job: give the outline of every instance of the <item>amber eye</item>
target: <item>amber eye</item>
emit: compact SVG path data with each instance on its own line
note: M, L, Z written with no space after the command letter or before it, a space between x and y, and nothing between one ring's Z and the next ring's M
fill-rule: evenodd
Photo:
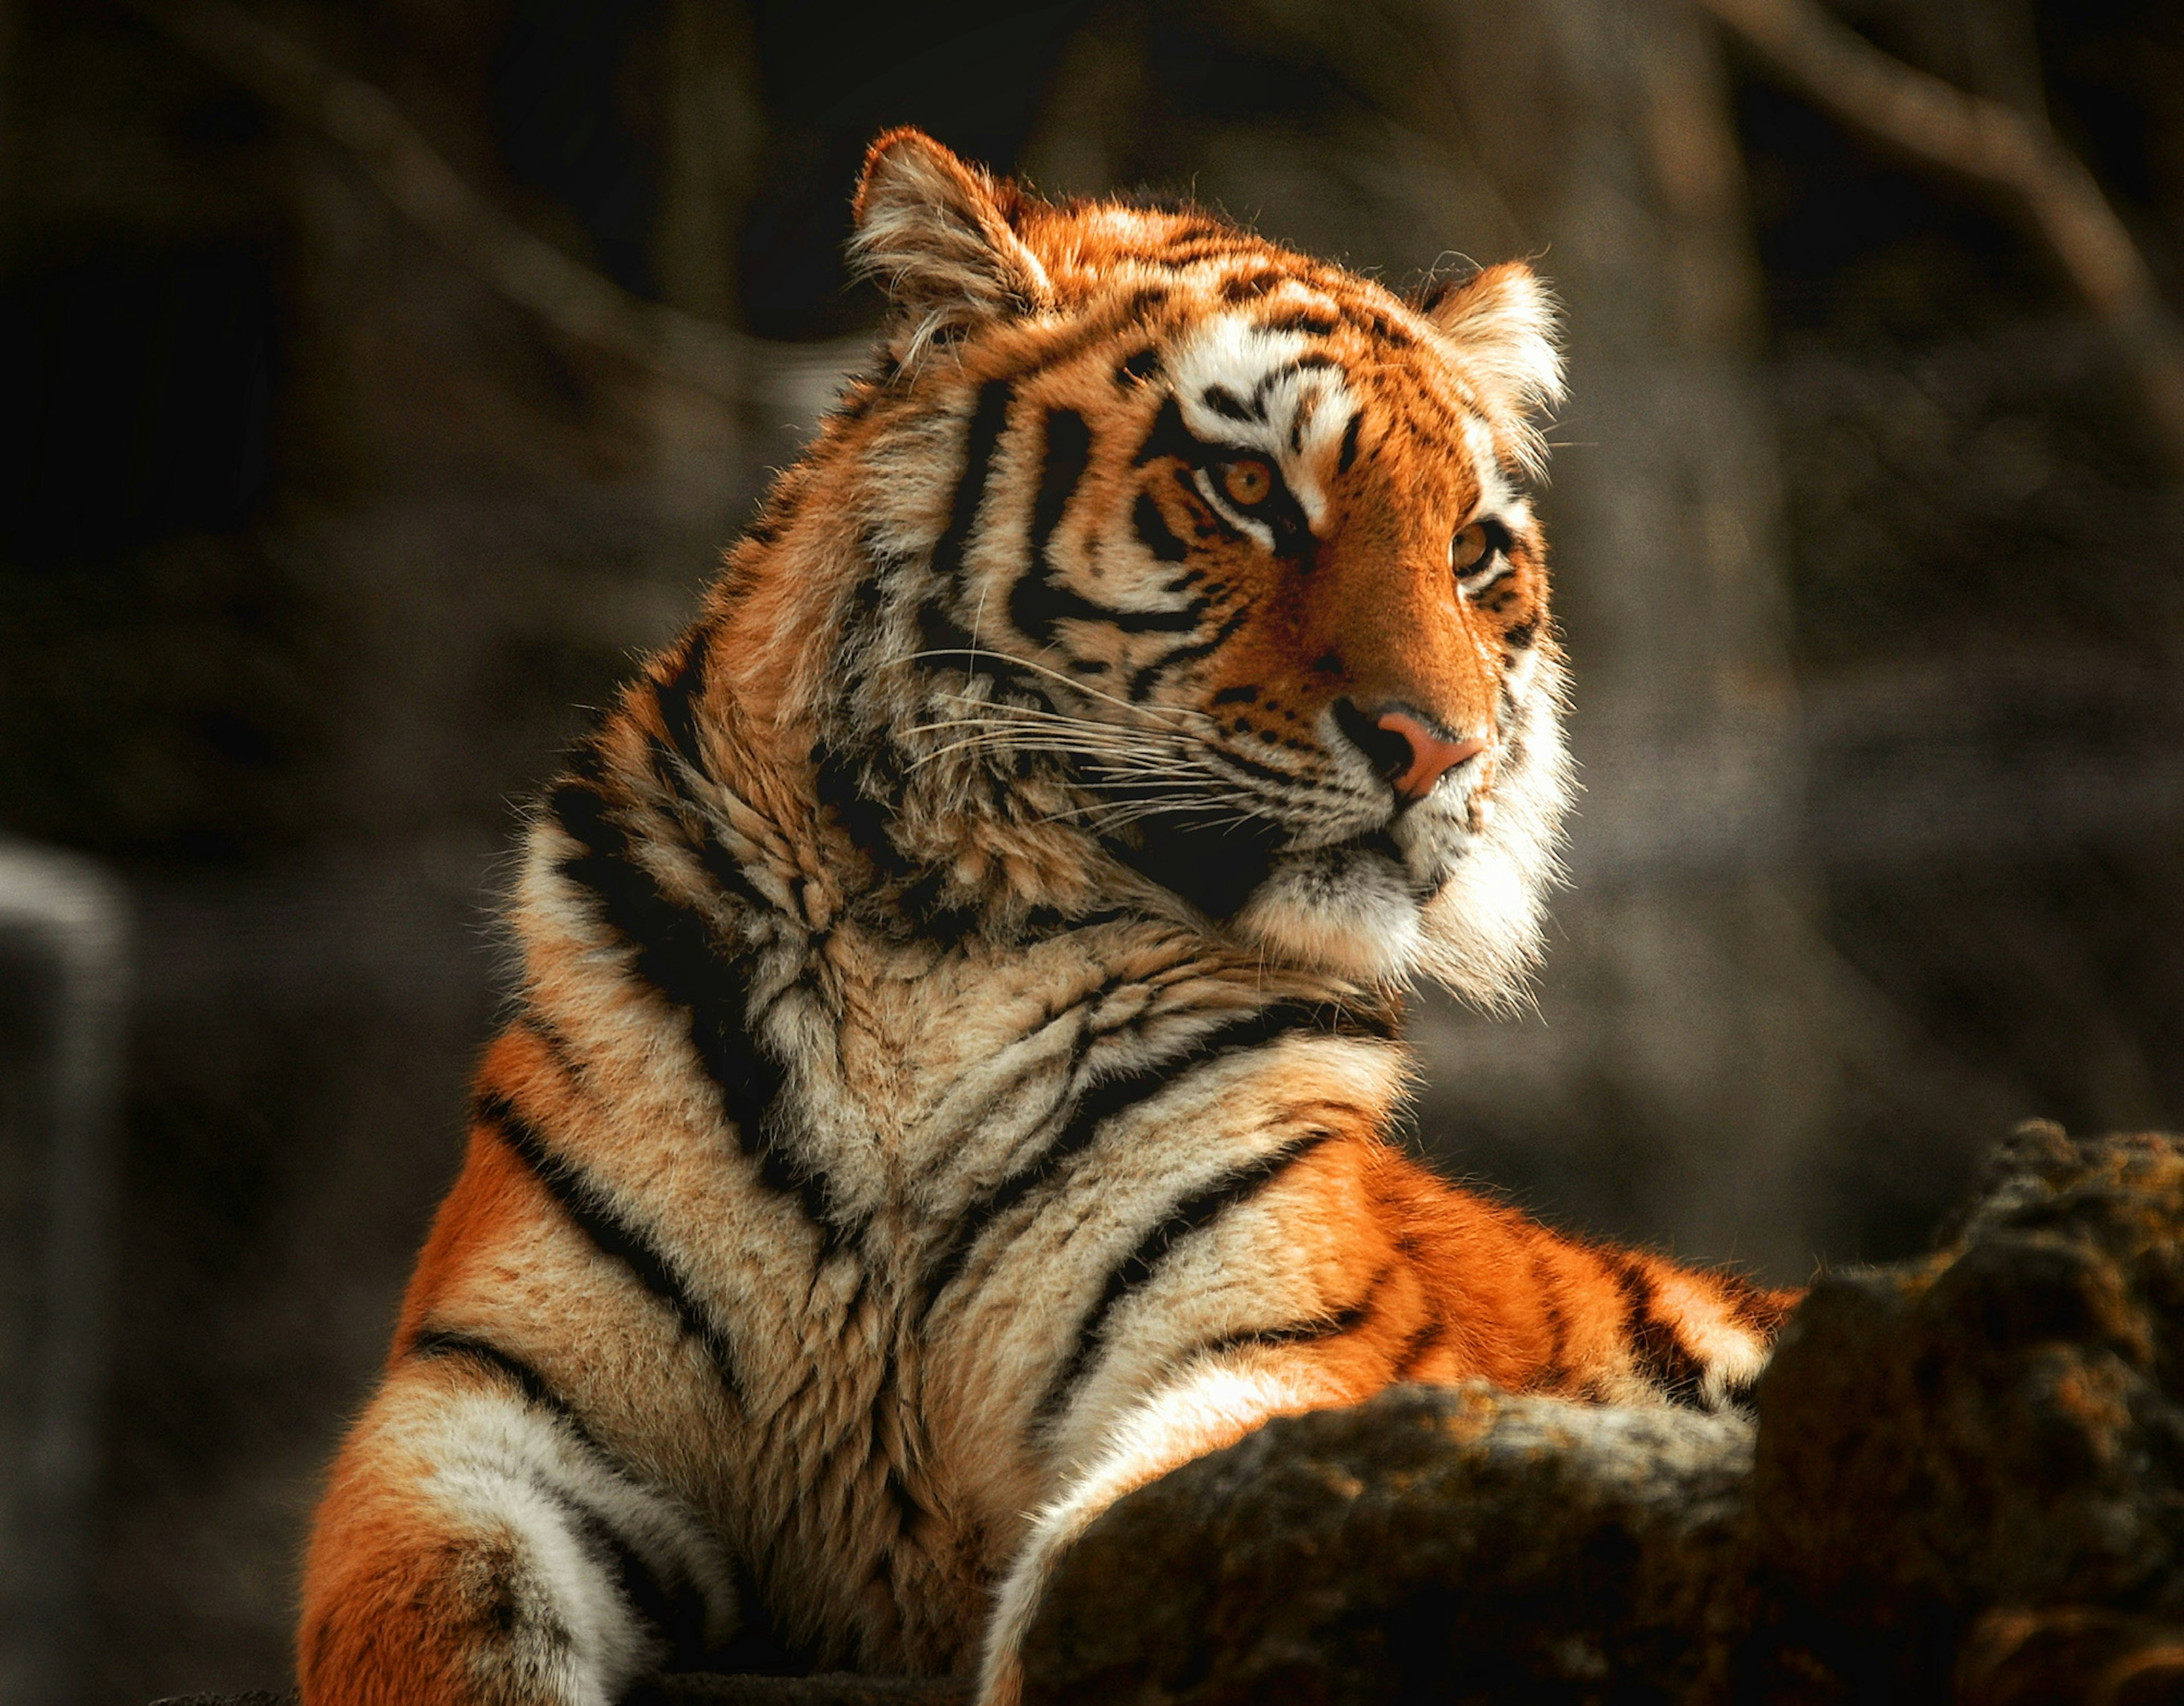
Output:
M1223 463L1219 470L1223 492L1230 501L1243 508L1255 507L1267 499L1273 489L1273 472L1266 462L1251 457Z
M1489 554L1491 544L1487 529L1482 524L1474 523L1458 531L1451 541L1450 556L1451 567L1458 576L1463 576L1480 566Z

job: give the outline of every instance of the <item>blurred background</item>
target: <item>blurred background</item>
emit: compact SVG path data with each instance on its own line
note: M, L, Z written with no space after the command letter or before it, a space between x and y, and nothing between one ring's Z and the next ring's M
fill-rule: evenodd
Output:
M1586 789L1536 1009L1492 1020L1421 998L1419 1141L1446 1164L1562 1223L1740 1263L1775 1280L1916 1250L2006 1127L2036 1114L2088 1129L2184 1122L2184 393L2164 301L2184 297L2184 10L2148 0L1121 0L1031 7L942 0L883 8L755 0L0 0L0 1703L136 1703L283 1675L297 1555L319 1470L382 1354L407 1266L457 1162L463 1079L493 1019L499 962L492 911L522 805L639 655L667 638L878 315L838 260L858 155L876 129L904 121L1059 193L1152 185L1404 286L1435 265L1529 257L1566 302L1573 384L1546 497ZM1930 73L2109 223L2072 221L1846 109L1873 68ZM1760 26L1799 15L1833 62ZM2103 296L2088 229L2129 287Z

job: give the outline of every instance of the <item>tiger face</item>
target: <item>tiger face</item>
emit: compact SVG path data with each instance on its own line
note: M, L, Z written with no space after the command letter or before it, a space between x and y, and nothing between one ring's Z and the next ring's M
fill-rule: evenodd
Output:
M838 656L829 751L851 758L852 792L883 806L899 854L919 842L966 884L998 870L1050 873L1093 857L1151 883L1267 958L1368 981L1429 974L1480 998L1502 995L1530 961L1567 788L1543 541L1522 486L1539 460L1530 416L1559 387L1546 294L1522 266L1496 267L1416 303L1197 214L1036 201L910 131L877 142L859 198L859 254L903 305L885 370L850 398L866 555L880 565Z

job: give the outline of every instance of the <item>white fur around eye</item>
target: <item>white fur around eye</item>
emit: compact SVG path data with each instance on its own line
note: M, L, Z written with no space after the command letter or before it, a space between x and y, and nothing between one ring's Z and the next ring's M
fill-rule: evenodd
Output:
M1450 550L1451 566L1460 591L1466 598L1474 597L1508 575L1513 567L1507 553L1499 544L1495 534L1490 532L1485 551L1468 570L1454 570L1455 544L1452 538Z
M1274 536L1272 529L1266 522L1243 515L1220 493L1210 468L1201 466L1193 471L1193 486L1209 505L1234 527L1251 538L1269 554L1274 550Z
M1259 326L1245 315L1221 315L1206 322L1176 351L1171 365L1176 396L1187 428L1205 443L1232 446L1240 453L1262 457L1273 468L1311 530L1318 531L1328 519L1329 498L1319 480L1357 407L1338 370L1296 363L1312 347L1302 332ZM1244 418L1217 410L1207 399L1223 393L1245 405ZM1233 508L1209 497L1223 516L1233 516Z

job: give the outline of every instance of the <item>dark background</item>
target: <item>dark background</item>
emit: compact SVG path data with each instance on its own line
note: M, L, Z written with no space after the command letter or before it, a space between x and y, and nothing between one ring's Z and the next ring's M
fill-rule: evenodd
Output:
M1546 499L1588 789L1537 1007L1493 1019L1420 1000L1421 1140L1448 1164L1563 1222L1746 1263L1776 1280L1917 1249L1994 1136L2029 1114L2089 1130L2184 1121L2184 508L2126 364L2031 231L1993 197L1866 142L1783 86L1679 0L1164 0L1158 4L841 6L716 0L292 0L245 9L386 94L484 201L629 292L730 329L746 383L732 398L554 327L400 214L353 153L226 75L152 15L96 0L0 2L0 832L97 856L130 896L133 976L88 1608L70 1672L38 1697L131 1706L166 1692L269 1683L284 1671L297 1554L319 1471L382 1352L404 1271L457 1159L462 1081L495 1009L493 900L524 802L637 656L671 635L878 305L838 263L857 159L877 128L903 121L1062 192L1156 185L1403 285L1448 256L1532 258L1567 302L1574 378ZM2173 301L2184 298L2184 14L2159 0L1856 0L1837 14L1905 59L2048 120L2092 169Z

